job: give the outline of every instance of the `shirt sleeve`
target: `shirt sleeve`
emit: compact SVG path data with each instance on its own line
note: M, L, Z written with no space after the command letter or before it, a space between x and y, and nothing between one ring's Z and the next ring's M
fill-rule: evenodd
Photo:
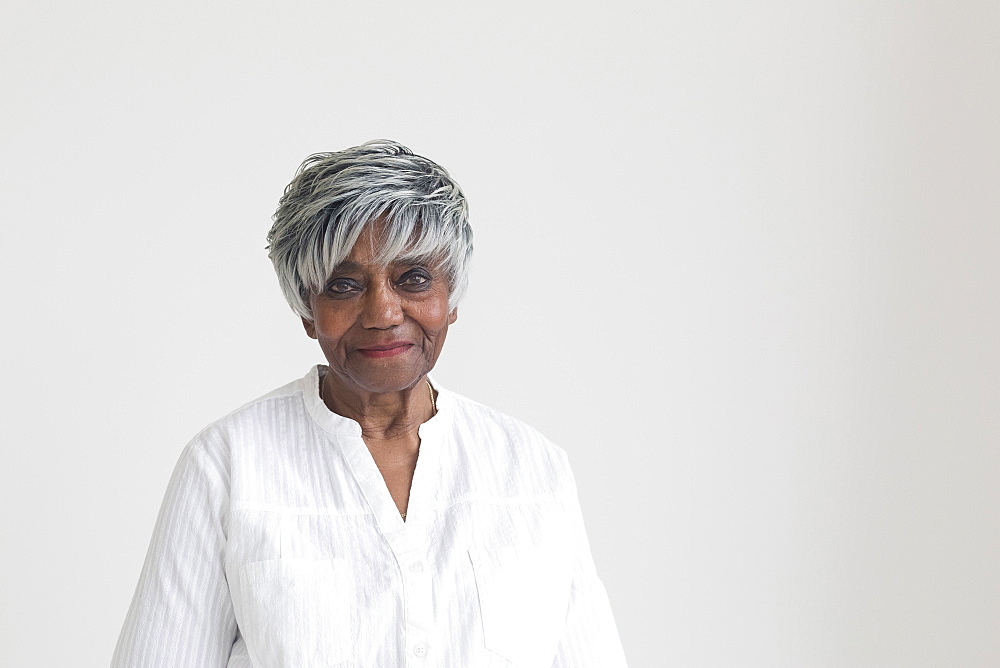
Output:
M573 576L566 624L552 668L625 668L627 664L605 587L598 577L586 534L574 479L567 465L568 484L565 489L563 501L569 521Z
M228 526L230 481L228 460L223 447L211 447L204 437L191 442L182 454L170 480L154 530L144 565L111 662L113 668L224 668L228 662L237 631L225 570L225 556Z

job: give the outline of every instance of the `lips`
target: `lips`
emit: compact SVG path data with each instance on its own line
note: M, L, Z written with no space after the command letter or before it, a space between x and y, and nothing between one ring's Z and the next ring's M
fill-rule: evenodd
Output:
M363 347L356 350L362 355L369 358L381 358L390 357L402 354L414 347L414 344L407 342L394 342L390 343Z

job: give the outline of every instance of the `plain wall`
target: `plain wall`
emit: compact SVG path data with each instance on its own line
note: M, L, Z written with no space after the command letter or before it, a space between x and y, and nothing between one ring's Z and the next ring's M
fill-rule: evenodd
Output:
M449 168L468 194L477 241L471 287L435 375L441 384L534 424L569 451L594 549L632 666L994 666L1000 664L1000 309L997 261L1000 248L1000 5L995 2L398 2L5 2L0 10L0 197L4 320L0 484L0 666L106 666L135 586L163 491L180 449L202 425L304 372L322 357L281 298L263 247L278 196L304 156L382 137L396 139Z

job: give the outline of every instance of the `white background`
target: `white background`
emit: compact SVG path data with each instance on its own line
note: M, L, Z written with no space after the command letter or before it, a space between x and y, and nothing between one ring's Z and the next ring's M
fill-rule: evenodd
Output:
M103 666L108 662L133 590L168 476L183 445L202 426L257 395L304 374L321 356L281 299L263 245L280 192L306 154L394 138L449 168L470 197L477 245L471 288L435 376L443 385L526 420L569 450L594 548L632 666L994 666L1000 664L1000 270L1000 6L995 2L527 2L4 1L0 15L0 183L3 261L0 666Z

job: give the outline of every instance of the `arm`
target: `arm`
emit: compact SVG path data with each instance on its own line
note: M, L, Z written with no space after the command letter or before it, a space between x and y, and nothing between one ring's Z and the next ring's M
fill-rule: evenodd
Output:
M112 668L223 668L227 664L236 634L236 624L224 569L229 510L229 465L223 448L203 435L190 443L182 454L169 483L134 596L112 659Z
M625 668L626 662L607 594L604 586L598 577L585 531L575 483L569 471L563 501L569 524L569 534L572 542L573 558L572 572L573 578L566 624L552 668Z

